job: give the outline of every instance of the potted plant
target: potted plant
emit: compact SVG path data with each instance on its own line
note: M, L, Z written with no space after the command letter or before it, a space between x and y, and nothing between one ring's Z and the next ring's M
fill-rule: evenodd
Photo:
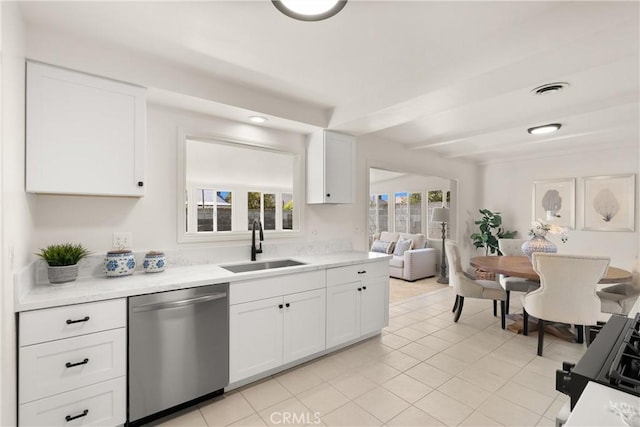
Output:
M78 261L91 253L81 244L64 243L51 245L39 250L41 251L35 254L44 260L48 265L48 277L51 284L57 284L64 283L76 280L78 273Z
M479 232L471 234L471 238L475 247L485 249L485 255L494 254L502 255L499 249L498 243L498 239L503 238L514 238L518 231L507 231L502 228L502 220L500 212L492 212L487 209L480 209L479 211L483 216L481 220L475 221L475 224L479 226Z

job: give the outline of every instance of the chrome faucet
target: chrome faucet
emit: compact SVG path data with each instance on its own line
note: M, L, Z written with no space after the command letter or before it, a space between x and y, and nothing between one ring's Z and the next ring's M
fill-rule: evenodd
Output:
M251 257L251 261L256 261L256 254L262 253L262 246L261 242L264 241L263 229L261 223L258 219L254 219L252 226L252 238ZM259 230L259 248L256 248L256 241L255 237L256 231L256 225Z

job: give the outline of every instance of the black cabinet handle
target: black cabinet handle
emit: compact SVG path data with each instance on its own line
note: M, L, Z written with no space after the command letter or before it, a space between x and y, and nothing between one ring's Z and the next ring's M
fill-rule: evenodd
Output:
M286 303L285 306L285 307L289 308L290 307L290 303Z
M358 291L362 291L362 288L357 288Z
M72 324L84 322L86 322L91 318L88 316L86 316L82 319L72 320L70 319L66 320L66 324Z
M328 194L327 192L326 197L330 197L331 196L329 192Z
M278 307L279 309L283 309L283 304L279 304Z
M367 289L366 286L363 286L363 290L366 290Z
M138 187L143 187L144 185L143 181L138 181L137 184Z
M85 358L83 361L75 363L67 362L65 366L68 368L69 368L82 365L87 364L89 360L88 358Z
M86 416L89 412L88 408L87 410L86 408L81 414L74 416L67 415L65 418L66 421L69 422L76 419Z
M361 270L363 271L358 271L357 274L366 274L366 270Z

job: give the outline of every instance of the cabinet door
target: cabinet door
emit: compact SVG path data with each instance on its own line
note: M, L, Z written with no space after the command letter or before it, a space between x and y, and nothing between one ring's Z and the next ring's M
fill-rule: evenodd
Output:
M388 324L388 294L389 278L382 275L381 277L371 278L363 282L361 297L361 326L360 333L363 335L381 330Z
M28 62L27 67L26 114L26 186L27 192L44 193L98 195L144 196L146 121L146 104L144 88L43 64Z
M326 131L325 136L325 203L352 203L352 188L354 137Z
M345 284L327 288L327 348L341 344L360 337L360 304L361 282L352 282Z
M352 203L352 194L355 148L355 137L324 130L319 132L314 132L309 136L307 148L307 203L311 204L326 203Z
M288 295L284 297L285 308L283 336L283 354L284 364L321 351L325 349L325 309L326 293L325 289L317 290Z
M278 307L283 304L282 296L257 301L239 304L230 306L230 382L232 383L281 365L282 361L282 347L283 309Z

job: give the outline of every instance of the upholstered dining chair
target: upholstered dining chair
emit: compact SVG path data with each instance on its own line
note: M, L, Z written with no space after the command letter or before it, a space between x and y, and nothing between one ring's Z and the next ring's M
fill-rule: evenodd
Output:
M498 281L505 290L506 292L506 302L505 313L508 314L510 305L510 291L529 292L539 288L539 282L523 278L507 276L499 273L498 277ZM525 241L524 239L498 239L498 244L501 254L507 256L525 256L521 249L522 245Z
M528 315L538 317L538 347L537 354L542 357L544 340L544 322L547 320L576 325L579 343L584 335L583 327L587 325L596 325L600 317L601 303L596 291L597 284L606 273L610 262L609 257L567 255L535 252L532 256L533 269L540 276L540 286L537 290L524 294L522 298L524 313L524 335L528 334Z
M462 268L458 248L455 242L448 240L445 244L445 249L447 260L449 267L449 280L453 287L456 294L456 299L453 310L455 313L454 322L458 321L462 311L465 298L476 298L493 300L495 305L496 300L500 301L501 311L501 328L505 330L505 308L506 292L496 281L482 280L474 280L468 277L464 272Z

